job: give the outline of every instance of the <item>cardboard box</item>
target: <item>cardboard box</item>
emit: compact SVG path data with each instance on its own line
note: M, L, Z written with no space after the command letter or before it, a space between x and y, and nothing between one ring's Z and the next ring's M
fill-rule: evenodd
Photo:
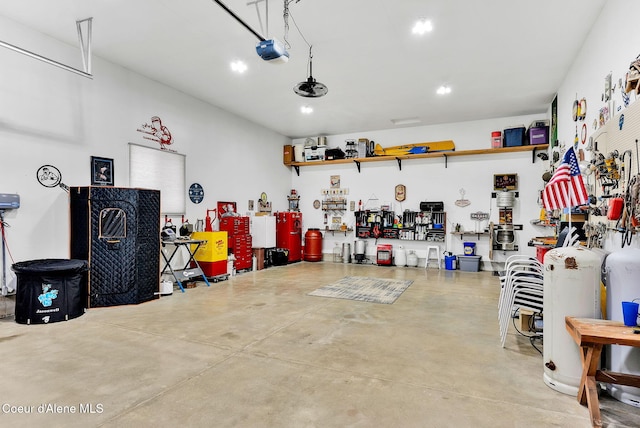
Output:
M293 160L293 149L292 145L284 145L283 150L283 161L284 165L291 165L291 164Z
M519 322L520 326L519 327L520 331L525 332L533 331L532 326L533 328L533 317L534 313L530 310L520 309L519 312Z

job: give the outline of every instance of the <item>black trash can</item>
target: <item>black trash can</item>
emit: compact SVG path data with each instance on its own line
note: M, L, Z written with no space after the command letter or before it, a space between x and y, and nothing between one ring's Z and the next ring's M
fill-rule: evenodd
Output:
M15 314L15 322L23 324L42 324L68 320L83 315L86 307L88 262L84 260L68 259L42 259L15 263L11 267L16 272L17 282Z

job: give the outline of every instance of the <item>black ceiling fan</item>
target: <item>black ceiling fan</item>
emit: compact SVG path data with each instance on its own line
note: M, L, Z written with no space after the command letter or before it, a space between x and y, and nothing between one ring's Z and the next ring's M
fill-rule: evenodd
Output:
M316 98L321 97L327 94L328 90L327 86L322 83L316 81L316 80L312 75L312 55L311 51L312 47L310 45L309 54L309 76L306 81L301 82L297 84L294 88L294 92L299 95L305 97L312 98Z

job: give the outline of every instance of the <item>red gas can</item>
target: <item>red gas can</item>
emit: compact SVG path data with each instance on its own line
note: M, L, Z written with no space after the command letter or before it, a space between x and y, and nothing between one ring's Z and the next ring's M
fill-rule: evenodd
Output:
M610 220L618 220L621 216L624 204L624 200L619 197L609 199L609 207L607 213L607 218Z

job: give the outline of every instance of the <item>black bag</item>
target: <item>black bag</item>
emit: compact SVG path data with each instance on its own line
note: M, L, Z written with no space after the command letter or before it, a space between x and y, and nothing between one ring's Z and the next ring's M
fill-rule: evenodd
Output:
M325 152L325 160L345 159L345 153L339 148L333 148L331 149L326 149Z
M441 202L421 202L420 205L420 209L421 211L442 212L444 211L444 203L440 201Z

